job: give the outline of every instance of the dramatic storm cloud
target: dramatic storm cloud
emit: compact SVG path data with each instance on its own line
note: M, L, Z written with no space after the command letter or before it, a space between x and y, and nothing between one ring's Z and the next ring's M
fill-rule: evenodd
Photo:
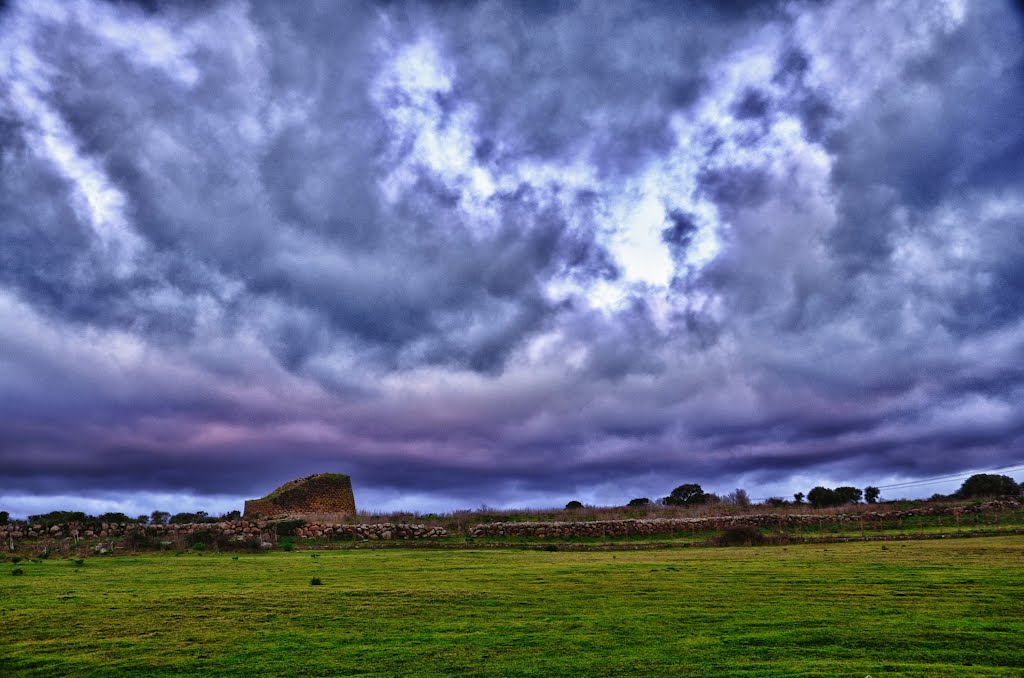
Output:
M716 492L744 486L754 495L787 494L819 484L882 485L1024 465L1024 13L1011 2L620 3L232 2L189 3L14 0L0 4L0 505L16 514L55 509L231 508L293 477L321 471L349 472L365 509L556 505L572 498L609 505L695 481ZM911 495L951 489L941 484L891 492Z

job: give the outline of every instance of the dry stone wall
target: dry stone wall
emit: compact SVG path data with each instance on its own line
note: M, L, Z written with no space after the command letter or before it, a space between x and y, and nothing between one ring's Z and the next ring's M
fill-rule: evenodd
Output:
M19 523L0 525L0 543L5 550L14 551L26 543L34 545L36 549L67 553L89 550L99 553L116 551L190 548L200 542L206 548L253 550L274 548L283 536L305 539L342 540L382 540L435 539L447 536L445 528L414 524L394 523L365 524L305 523L301 521L252 521L244 520L209 523L150 525L130 523L64 524L49 526Z
M478 525L467 530L467 537L524 537L547 538L598 537L616 537L650 535L666 535L684 532L697 532L741 526L751 526L770 529L782 529L805 526L815 526L828 523L876 522L898 520L918 516L956 515L982 513L1021 508L1017 501L1007 500L957 507L927 507L902 511L844 513L828 514L760 514L690 518L644 519L549 522L499 522Z

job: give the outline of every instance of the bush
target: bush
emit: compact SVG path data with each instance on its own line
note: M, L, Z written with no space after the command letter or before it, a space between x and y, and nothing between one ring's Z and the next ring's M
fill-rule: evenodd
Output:
M301 519L279 521L274 525L275 533L279 536L295 536L298 529L306 525L308 521Z
M12 570L12 575L15 576L19 576L24 575L24 570L20 568L14 568L16 569Z
M747 546L764 544L767 540L757 527L749 525L741 525L727 528L715 539L715 544L721 546Z
M641 497L639 498L634 498L628 502L628 506L633 507L646 506L651 503L650 499L646 497Z
M320 578L315 577L311 579L310 584L313 586L318 586L322 585Z
M747 491L741 488L737 488L736 490L726 495L722 501L727 505L736 506L740 508L747 508L752 504Z
M572 500L567 503L565 507L566 510L573 510L585 508L581 501L576 500Z
M279 542L280 547L285 551L289 552L293 551L294 547L293 540L289 537L285 537L287 538L282 538Z
M9 512L5 511L0 511L0 525L5 525L9 523Z
M205 548L205 544L201 542L193 543L192 550L197 551L203 551Z

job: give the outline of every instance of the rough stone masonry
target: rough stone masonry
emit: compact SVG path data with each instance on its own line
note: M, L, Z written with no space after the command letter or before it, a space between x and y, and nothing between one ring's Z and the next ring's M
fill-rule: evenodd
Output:
M244 517L250 519L261 517L324 515L324 514L351 515L355 514L356 510L350 477L344 474L328 473L321 473L289 481L261 499L247 500L244 505Z

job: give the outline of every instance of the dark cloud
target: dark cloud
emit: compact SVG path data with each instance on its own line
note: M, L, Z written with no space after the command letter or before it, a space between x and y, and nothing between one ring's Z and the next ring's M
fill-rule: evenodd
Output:
M1024 312L1024 153L1024 27L1013 4L907 6L884 11L872 4L664 3L283 3L0 2L0 466L0 494L258 494L290 477L326 469L350 472L367 491L459 502L559 502L569 493L609 502L665 493L680 481L760 484L755 493L789 493L791 482L873 482L995 467L1019 461Z

